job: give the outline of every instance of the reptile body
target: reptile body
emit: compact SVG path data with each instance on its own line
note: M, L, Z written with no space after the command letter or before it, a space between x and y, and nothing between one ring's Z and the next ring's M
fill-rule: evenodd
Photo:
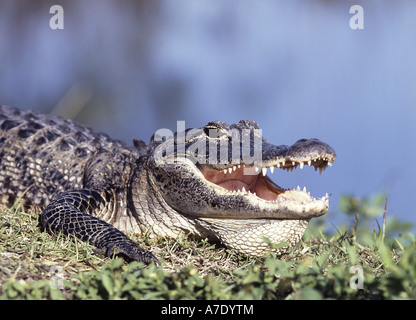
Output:
M269 249L262 237L268 237L272 242L293 244L300 240L311 218L323 215L328 209L328 196L313 198L304 190L283 189L270 180L266 172L275 168L288 170L309 165L321 172L337 158L330 146L316 139L303 139L290 146L275 146L263 138L255 121L241 121L231 126L221 121L210 122L201 129L189 129L164 138L156 133L148 144L135 139L133 148L70 120L4 106L0 106L0 202L11 205L20 198L26 207L38 208L41 213L41 226L48 231L73 235L96 246L100 252L110 256L114 254L149 263L158 259L150 252L142 249L124 233L148 234L152 236L177 237L183 233L222 242L225 246L250 255L262 255ZM276 250L282 254L289 246Z

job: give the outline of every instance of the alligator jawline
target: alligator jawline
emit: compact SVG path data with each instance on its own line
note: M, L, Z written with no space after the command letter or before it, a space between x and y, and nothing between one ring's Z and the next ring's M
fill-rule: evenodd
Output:
M223 188L225 193L241 195L247 193L256 196L258 200L262 199L269 203L280 203L288 201L298 202L302 204L320 200L327 202L329 198L328 193L320 199L316 199L310 196L310 192L306 192L306 187L301 190L299 186L297 189L285 189L279 186L275 183L266 175L269 169L273 174L275 167L287 170L292 170L298 166L302 169L304 165L315 166L315 170L319 169L320 173L333 163L326 159L319 159L312 161L312 160L296 162L292 161L286 165L285 161L279 163L275 165L265 166L261 168L251 166L239 165L221 169L216 169L204 164L198 167L206 180L214 184Z

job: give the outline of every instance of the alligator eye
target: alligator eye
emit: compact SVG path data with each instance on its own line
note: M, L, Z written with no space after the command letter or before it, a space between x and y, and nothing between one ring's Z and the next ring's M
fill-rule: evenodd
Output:
M212 121L207 124L203 129L205 135L211 138L216 138L227 135L230 128L228 124L222 121Z
M214 128L207 125L207 127L206 125L203 129L204 134L209 137L210 135L210 131L213 131L214 129Z

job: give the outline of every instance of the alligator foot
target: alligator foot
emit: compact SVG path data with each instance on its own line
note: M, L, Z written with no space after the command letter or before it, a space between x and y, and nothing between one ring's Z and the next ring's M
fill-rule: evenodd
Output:
M140 248L137 244L132 241L122 241L124 242L112 243L107 243L104 247L99 247L93 251L95 252L93 253L106 255L107 257L111 257L114 255L118 256L122 256L125 260L130 261L138 261L143 262L147 264L154 263L160 266L160 263L156 257L149 251Z
M119 255L123 257L127 260L140 261L149 264L152 262L159 264L159 262L152 253L141 248L125 234L113 226L93 216L87 212L92 211L103 204L104 200L99 193L92 190L76 190L64 193L58 197L47 206L41 216L41 224L42 228L54 233L61 232L67 235L73 235L81 240L97 247L96 253L104 254L109 257L115 255Z

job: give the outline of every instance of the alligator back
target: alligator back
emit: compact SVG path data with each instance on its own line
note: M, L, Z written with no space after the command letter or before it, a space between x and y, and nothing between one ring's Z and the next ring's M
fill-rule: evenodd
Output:
M39 206L43 209L53 196L67 190L84 188L91 181L90 177L96 173L98 182L100 175L100 166L96 166L96 162L105 155L117 153L121 156L129 154L130 150L121 142L113 140L104 134L95 132L91 129L80 125L72 121L52 116L48 116L5 106L0 106L0 201L9 205L21 197L26 206Z

